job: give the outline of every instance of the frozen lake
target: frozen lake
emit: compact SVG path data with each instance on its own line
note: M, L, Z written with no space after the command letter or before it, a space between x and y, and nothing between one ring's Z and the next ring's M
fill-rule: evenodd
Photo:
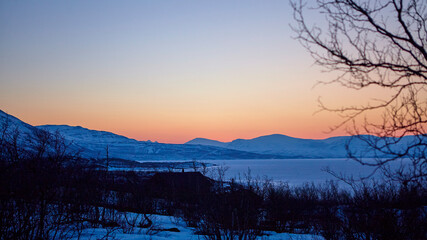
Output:
M363 166L353 160L341 159L252 159L250 160L206 160L205 162L229 167L224 176L228 179L234 178L239 179L239 175L243 180L244 174L248 174L248 169L250 169L252 177L258 177L262 178L266 177L276 182L282 181L287 182L292 185L298 185L307 182L321 183L335 178L323 170L328 166L332 171L354 177L367 176L372 173L374 168L366 166ZM380 174L374 175L379 178ZM397 162L394 167L399 165Z

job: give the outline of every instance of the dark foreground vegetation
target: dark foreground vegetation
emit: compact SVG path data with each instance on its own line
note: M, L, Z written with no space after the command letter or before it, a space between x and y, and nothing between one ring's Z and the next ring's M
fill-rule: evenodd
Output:
M110 230L119 229L130 232L135 228L155 229L149 215L154 213L172 215L184 219L186 223L196 229L196 233L207 239L254 239L268 231L318 234L328 239L427 239L427 197L425 185L401 185L389 183L353 183L349 190L340 189L333 181L321 185L308 184L296 187L253 179L249 174L237 181L223 182L224 168L216 168L216 180L204 176L206 169L200 168L201 172L164 172L152 173L128 171L108 171L107 166L101 166L97 162L79 158L78 154L70 155L64 141L59 134L52 134L42 131L36 132L27 142L26 147L19 147L19 132L7 130L3 132L0 142L0 239L63 239L78 238L85 228L102 227Z

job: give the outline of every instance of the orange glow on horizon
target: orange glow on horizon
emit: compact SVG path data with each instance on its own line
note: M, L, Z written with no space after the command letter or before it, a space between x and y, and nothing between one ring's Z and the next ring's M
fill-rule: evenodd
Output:
M172 143L183 143L198 137L222 141L229 141L239 138L247 139L270 134L284 134L292 137L318 139L347 134L343 128L331 133L324 133L342 120L335 113L312 114L318 110L317 98L321 95L329 107L337 107L366 104L368 100L375 98L381 99L385 95L376 89L369 91L351 91L340 86L330 85L313 87L318 81L327 82L336 77L338 73L324 73L320 67L315 66L309 53L292 37L295 33L287 26L293 22L292 9L286 1L256 1L239 4L228 1L198 1L186 4L158 1L138 1L104 4L100 1L82 2L33 2L5 1L1 6L0 37L0 109L32 125L56 124L77 125L91 129L108 131L136 139Z
M118 114L109 114L103 115L95 114L87 115L83 118L77 114L56 115L54 112L48 111L44 114L36 114L29 110L22 114L18 114L11 112L7 112L32 125L59 124L64 124L72 126L80 126L94 130L108 131L131 138L142 141L150 140L165 143L174 143L181 144L196 138L206 138L224 142L228 142L239 138L244 139L250 139L265 135L276 134L281 134L296 138L321 139L337 136L348 135L344 129L339 129L332 132L328 132L330 127L338 123L336 118L327 115L323 116L311 115L304 119L294 116L273 119L275 118L255 116L250 119L244 117L238 120L230 121L215 119L217 120L187 120L190 118L180 118L176 115L167 118L149 119L134 117L121 118Z

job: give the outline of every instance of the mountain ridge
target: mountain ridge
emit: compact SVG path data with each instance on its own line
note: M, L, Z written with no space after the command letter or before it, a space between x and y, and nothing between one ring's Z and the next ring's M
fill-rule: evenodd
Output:
M191 142L195 141L196 140L203 140L212 141L225 144L228 143L230 143L234 141L245 140L252 140L265 138L270 137L285 137L289 139L308 140L319 141L336 139L343 138L352 137L350 136L336 136L325 138L318 139L302 138L293 137L288 135L276 133L277 134L272 134L264 135L252 138L237 138L233 140L229 141L221 141L207 138L199 137L195 138L184 143L185 144L192 144Z
M322 139L308 139L296 138L281 134L272 134L258 137L251 139L238 139L228 142L224 142L203 138L196 138L183 144L178 144L160 143L148 141L140 141L120 135L106 131L93 130L80 126L59 125L47 124L49 125L32 126L15 117L0 110L0 123L10 122L23 133L20 137L20 143L25 144L25 136L29 136L37 130L42 130L54 133L58 131L66 140L70 144L72 149L77 150L82 152L82 156L86 158L103 158L106 154L106 147L109 147L109 156L117 158L138 161L163 160L189 160L240 159L270 159L275 158L279 159L292 158L347 158L347 152L346 145L350 143L350 148L362 157L378 157L377 153L373 152L369 152L369 148L365 142L353 136L339 136ZM404 144L411 141L411 136L406 136L401 142ZM366 135L375 139L376 137Z
M275 154L285 156L288 158L346 158L348 155L347 144L354 154L363 157L385 157L378 152L374 152L365 141L361 140L358 136L372 138L370 139L381 141L381 138L369 135L347 136L338 136L322 139L310 139L296 138L281 134L271 134L269 135L261 136L250 139L237 139L227 142L222 142L204 138L196 138L185 143L191 145L209 145L213 143L218 146L234 150L247 151L263 154ZM400 146L393 146L397 150L408 142L410 142L412 138L411 136L405 136Z
M52 133L59 132L64 138L70 149L81 152L81 156L85 158L101 159L106 157L106 149L108 146L108 153L110 158L115 158L138 161L165 160L200 160L231 159L260 159L283 158L283 156L277 155L261 154L243 151L210 146L196 146L181 144L170 144L147 141L140 141L106 131L93 130L79 126L59 125L47 125L33 126L1 110L0 111L0 126L10 124L9 131L16 129L23 133L19 141L20 144L29 144L25 140L38 130L48 131Z

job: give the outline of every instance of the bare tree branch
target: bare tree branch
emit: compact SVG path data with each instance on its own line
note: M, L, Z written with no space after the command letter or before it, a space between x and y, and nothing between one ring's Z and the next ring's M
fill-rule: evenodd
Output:
M369 152L378 158L374 161L367 161L363 154L354 150L348 143L348 157L362 164L376 167L389 177L403 181L426 185L426 165L427 133L425 128L427 121L427 23L427 0L317 0L314 2L290 1L294 12L295 25L291 26L300 42L309 52L317 64L329 71L340 73L338 77L326 83L335 83L347 88L357 90L377 87L391 91L389 97L376 102L358 106L331 107L319 100L319 106L322 111L334 112L343 118L342 123L332 127L331 131L353 123L351 134L369 146ZM377 123L371 119L366 119L367 112L383 110L383 122ZM324 25L311 23L307 17L308 12L314 12L324 18ZM410 162L393 172L386 164L405 159ZM356 120L365 115L365 121L361 128L356 126Z

